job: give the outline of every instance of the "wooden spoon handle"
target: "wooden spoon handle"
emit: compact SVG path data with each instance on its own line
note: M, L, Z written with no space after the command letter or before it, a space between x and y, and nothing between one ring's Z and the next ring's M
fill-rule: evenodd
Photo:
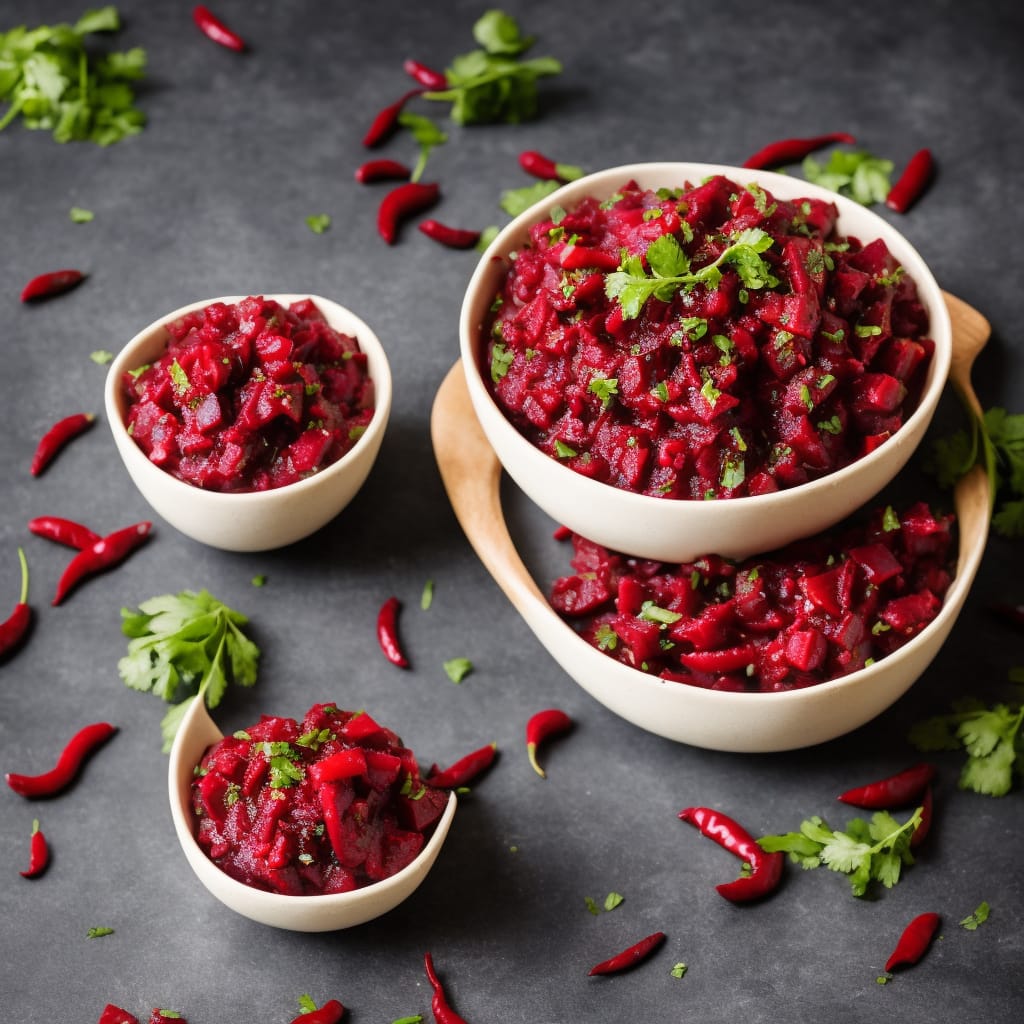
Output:
M962 399L980 420L983 415L983 409L971 383L971 372L975 358L985 345L991 333L990 323L979 311L951 293L943 292L943 297L950 317L953 343L949 379Z

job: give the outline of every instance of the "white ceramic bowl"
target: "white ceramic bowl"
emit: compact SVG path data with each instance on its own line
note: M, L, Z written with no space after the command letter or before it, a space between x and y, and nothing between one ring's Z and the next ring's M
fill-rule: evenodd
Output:
M367 357L368 371L375 387L375 412L363 435L343 457L309 478L269 491L236 494L207 491L179 480L151 462L126 431L125 422L128 404L120 386L123 373L153 361L164 351L168 338L166 324L214 302L236 303L244 296L233 296L202 300L177 309L144 328L123 348L110 365L105 384L105 412L117 449L133 481L156 513L187 536L210 546L231 551L260 551L281 547L308 536L337 516L358 492L374 464L386 429L392 401L391 373L384 349L373 331L354 313L327 298L305 294L277 294L265 296L284 305L310 297L334 329L356 338Z
M949 371L951 352L950 319L939 287L929 268L907 240L881 217L853 201L799 179L771 172L699 163L643 163L601 171L568 184L509 223L488 247L468 284L460 316L460 345L472 402L481 426L508 474L528 496L558 522L607 547L641 557L681 563L711 552L734 558L745 558L828 528L870 501L903 467L920 442L932 418ZM511 253L526 244L530 225L547 217L553 205L571 209L586 196L608 197L630 179L647 188L676 187L721 173L742 185L755 182L780 198L816 197L835 203L839 210L838 231L866 243L881 237L915 282L928 315L935 347L919 402L899 431L871 454L818 480L770 494L707 502L661 499L629 492L584 477L538 450L517 431L491 396L483 378L484 323Z

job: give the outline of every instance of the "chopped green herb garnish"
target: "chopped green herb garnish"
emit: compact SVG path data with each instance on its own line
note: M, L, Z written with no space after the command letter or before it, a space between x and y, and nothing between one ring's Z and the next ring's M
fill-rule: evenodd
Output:
M267 576L263 574L257 574L251 578L251 585L258 588L264 586L267 581Z
M673 978L680 979L684 977L688 969L688 965L684 962L678 962L671 969L670 974Z
M613 891L606 896L604 903L604 909L606 912L610 912L620 905L624 901L624 897L620 894Z
M986 901L982 901L974 911L974 912L960 921L959 925L970 932L975 930L988 919L990 912L990 906Z
M884 202L890 190L890 176L893 170L893 162L878 158L866 152L853 152L836 149L831 152L827 163L823 164L812 156L805 157L802 168L807 180L847 196L864 205Z
M78 206L72 206L69 211L69 218L73 223L82 224L91 222L94 218L93 212Z
M103 937L113 934L115 930L110 927L101 926L97 927L89 927L87 934L87 938Z
M315 234L323 234L331 226L332 220L329 214L320 213L322 214L312 214L305 217L305 222L308 228Z
M501 341L492 346L490 369L492 382L496 384L506 375L514 360L515 354Z
M901 526L899 518L897 514L891 506L887 506L883 512L882 527L884 532L893 532L899 530Z
M653 601L648 600L643 602L638 617L644 620L658 623L662 625L671 625L677 622L683 617L682 613L672 611L655 605Z
M608 378L602 375L597 375L591 379L588 386L589 390L601 400L603 408L608 408L611 402L612 398L618 394L618 382L617 378Z
M584 897L587 910L593 915L598 916L600 913L600 908L597 902L590 896Z
M594 636L600 650L606 651L615 650L618 644L618 637L613 628L609 624L605 623L599 626L596 630Z
M187 374L175 358L171 364L169 371L172 387L176 394L181 395L188 391L191 385Z
M300 1010L303 1014L316 1011L318 1009L317 1005L309 994L303 994L298 999Z
M459 657L445 661L443 666L446 673L453 683L459 684L469 674L473 671L473 666L471 661L464 657Z
M90 353L90 360L99 365L107 365L113 360L114 354L107 350L96 350Z
M425 581L421 595L420 606L423 611L427 611L431 607L434 593L434 582L431 578Z
M577 456L578 452L573 448L559 439L555 439L554 448L556 456L561 459L570 458Z

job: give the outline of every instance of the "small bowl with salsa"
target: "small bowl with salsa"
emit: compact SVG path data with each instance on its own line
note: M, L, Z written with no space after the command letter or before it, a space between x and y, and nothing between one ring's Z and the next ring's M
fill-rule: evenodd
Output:
M366 323L346 308L322 296L284 295L222 297L195 302L168 314L140 331L111 362L104 389L107 417L118 451L133 481L156 512L184 534L207 545L233 551L264 551L296 542L327 524L348 505L368 476L379 451L389 417L392 393L390 368L382 344Z

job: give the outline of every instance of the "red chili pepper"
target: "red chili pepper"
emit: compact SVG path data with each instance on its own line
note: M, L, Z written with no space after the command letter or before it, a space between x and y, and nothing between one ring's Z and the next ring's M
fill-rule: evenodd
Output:
M719 884L716 888L720 895L733 902L748 902L761 898L775 889L780 881L785 858L781 852L768 853L761 848L751 834L733 819L711 808L705 807L689 807L678 813L679 818L697 827L700 833L750 865L752 873L746 876L741 876L732 882Z
M85 579L119 564L146 540L153 525L148 521L143 521L111 533L75 555L60 578L52 605L58 606L74 588Z
M95 415L91 413L77 413L61 419L48 429L39 442L31 462L30 471L33 476L38 476L49 464L65 445L92 426L95 421Z
M497 744L493 742L459 759L445 770L433 770L425 780L426 784L439 788L458 788L466 785L483 772L493 763L497 753Z
M393 664L402 668L408 667L409 663L402 649L398 635L397 624L397 618L401 605L397 597L392 596L386 600L379 610L376 629L378 642L386 658Z
M904 171L890 190L885 202L888 207L898 213L905 213L921 196L930 182L934 172L934 159L929 149L923 148L913 155Z
M30 799L55 795L64 789L73 781L86 758L115 733L117 727L105 722L98 722L85 727L75 734L62 751L54 768L42 774L33 776L13 773L7 773L5 777L8 785L18 794Z
M536 151L528 150L520 153L518 159L521 168L527 173L542 180L567 182L580 176L580 169L574 166L559 163Z
M85 525L64 518L49 516L42 516L32 519L28 524L29 531L37 536L80 550L99 542L101 537Z
M411 59L406 59L403 64L405 73L429 91L439 91L447 88L448 82L446 75L429 67L418 61Z
M436 183L425 184L410 182L393 188L383 199L378 209L377 225L379 233L388 245L396 241L399 226L402 221L414 214L434 205L440 199L440 189Z
M552 535L553 539L557 541L564 541L570 539L572 535L572 531L568 526L561 525L556 528Z
M811 153L827 145L836 143L855 144L855 138L848 133L833 133L807 138L789 138L770 143L743 162L742 167L756 169L770 168L798 162Z
M929 763L919 763L887 778L848 790L837 797L839 801L862 808L871 809L885 809L904 806L917 800L928 785L935 778L935 768Z
M925 789L921 805L921 819L911 836L910 847L915 849L921 845L929 833L933 816L933 795L932 788L929 784Z
M18 553L21 570L21 588L19 600L9 617L0 624L0 658L16 649L25 636L31 623L32 615L31 609L27 602L28 595L29 575L27 561L23 551L19 546Z
M548 737L562 734L570 730L573 724L572 719L564 712L558 709L549 709L535 713L529 720L526 727L526 739L527 753L533 769L543 778L547 777L545 771L539 764L536 756L538 746Z
M463 249L472 248L479 240L481 232L470 229L460 229L449 226L432 219L428 219L418 224L418 229L428 237L450 248Z
M98 1021L98 1024L139 1024L138 1019L133 1015L127 1011L112 1004L107 1004L104 1008Z
M355 176L356 180L364 185L384 180L406 180L411 176L411 171L406 165L391 159L378 159L365 162L356 169Z
M424 957L426 974L433 991L431 1007L436 1024L467 1024L466 1020L454 1011L448 1002L446 994L434 968L431 954L427 952Z
M414 97L422 94L423 89L413 89L402 95L398 100L381 110L374 118L362 141L363 145L368 148L372 148L383 142L391 135L398 125L398 118L407 102Z
M247 48L244 40L221 21L204 5L198 5L193 8L193 20L206 37L219 45L237 52L242 52Z
M665 939L665 933L658 931L648 936L614 956L592 967L589 972L590 976L602 975L616 973L631 968L646 959Z
M49 848L44 834L40 828L38 818L34 822L30 840L30 852L28 869L19 873L26 878L36 878L44 872L49 863Z
M291 1024L338 1024L343 1018L345 1011L344 1007L337 999L331 999L322 1005L319 1009L302 1013L291 1022Z
M931 911L917 916L907 925L885 965L885 971L891 971L896 968L916 964L924 955L931 943L940 922L940 915Z
M21 293L21 302L27 302L38 301L67 291L79 284L86 277L82 272L74 269L63 269L56 271L41 274L31 279L24 287Z

